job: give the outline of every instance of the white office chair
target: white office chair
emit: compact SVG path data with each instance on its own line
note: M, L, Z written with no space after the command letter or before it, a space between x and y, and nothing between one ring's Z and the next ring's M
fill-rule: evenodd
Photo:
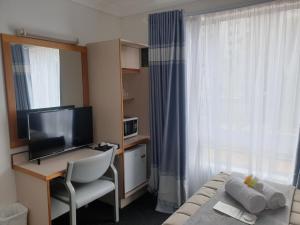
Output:
M113 191L115 192L114 194L115 205L114 216L115 222L119 222L119 210L118 187L118 178L116 169L113 164L115 156L116 149L112 149L103 153L77 161L68 163L66 175L64 179L58 180L59 183L64 185L58 185L54 183L52 190L52 197L53 197L70 205L70 225L76 225L76 209L88 204L93 201ZM112 180L102 176L110 169L112 172Z

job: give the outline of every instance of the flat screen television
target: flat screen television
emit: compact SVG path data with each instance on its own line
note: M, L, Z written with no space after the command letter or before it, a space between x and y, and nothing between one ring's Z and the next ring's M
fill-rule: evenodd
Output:
M37 112L50 111L66 109L72 109L76 107L73 105L67 105L69 106L64 106L52 107L35 109L23 110L18 110L17 113L18 138L25 139L29 138L28 137L28 120L27 122L28 114L30 113Z
M70 150L85 146L93 143L93 132L92 111L92 107L83 107L79 108L37 112L29 113L28 117L29 141L29 159L32 160L39 159L64 152Z

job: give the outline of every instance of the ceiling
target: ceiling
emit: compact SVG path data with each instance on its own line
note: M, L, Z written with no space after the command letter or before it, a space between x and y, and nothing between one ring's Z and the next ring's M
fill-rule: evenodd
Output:
M119 17L123 17L141 13L154 11L169 7L172 7L181 4L190 2L194 2L197 0L72 0L72 1L94 9Z

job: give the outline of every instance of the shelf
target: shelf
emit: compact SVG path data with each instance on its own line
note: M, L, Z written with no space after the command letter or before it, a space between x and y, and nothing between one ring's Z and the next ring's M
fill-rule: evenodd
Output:
M123 39L120 39L121 44L127 46L135 48L148 48L149 46L145 44L141 43L138 43Z
M66 213L69 212L69 205L63 202L51 197L51 220L53 220Z
M122 68L122 72L123 76L125 74L138 74L142 71L140 69L132 68Z
M135 145L142 144L147 144L149 142L150 138L149 136L137 135L137 136L130 138L124 140L124 148L125 150L135 146Z
M135 99L132 97L125 97L124 96L123 101L128 102L129 101L133 101Z

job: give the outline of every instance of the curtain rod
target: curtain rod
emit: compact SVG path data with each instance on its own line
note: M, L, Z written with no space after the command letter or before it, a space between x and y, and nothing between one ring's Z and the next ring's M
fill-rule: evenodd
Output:
M186 12L185 11L184 16L192 16L201 15L218 12L229 10L237 9L245 7L247 7L251 6L265 3L274 1L276 0L254 0L250 1L236 4L231 4L227 6L220 7L213 9L203 10L192 12Z
M50 37L40 35L27 32L25 29L21 28L22 29L16 29L16 34L17 36L31 38L41 40L57 42L62 43L68 44L72 44L77 45L79 43L79 39L77 38L74 40L69 40L61 39Z

